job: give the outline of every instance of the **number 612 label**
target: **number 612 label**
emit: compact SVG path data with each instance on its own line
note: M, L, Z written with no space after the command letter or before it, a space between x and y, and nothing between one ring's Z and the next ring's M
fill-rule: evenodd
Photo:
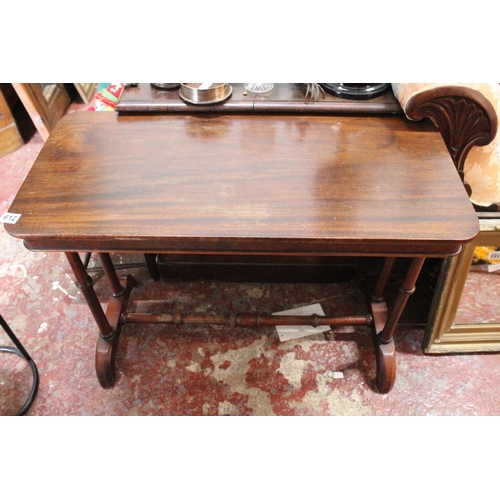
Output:
M4 213L0 220L3 223L14 224L18 221L21 216L21 214L16 214L6 212L8 213Z

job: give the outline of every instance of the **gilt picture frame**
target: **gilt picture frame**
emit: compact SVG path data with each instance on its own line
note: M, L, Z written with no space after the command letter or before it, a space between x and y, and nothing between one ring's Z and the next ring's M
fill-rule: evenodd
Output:
M500 322L487 322L465 323L456 321L461 299L472 264L475 248L479 246L495 246L500 247L500 214L494 213L479 214L480 231L477 237L463 248L462 252L457 256L445 259L442 266L428 319L423 342L423 349L426 354L479 352L500 351ZM494 289L491 294L497 293Z

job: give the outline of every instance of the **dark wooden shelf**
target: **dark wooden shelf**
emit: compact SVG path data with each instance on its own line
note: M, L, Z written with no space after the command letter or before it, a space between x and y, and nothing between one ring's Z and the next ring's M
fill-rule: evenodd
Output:
M403 114L403 110L391 90L376 98L362 101L345 99L337 97L327 93L317 101L306 99L306 85L299 83L277 83L272 91L264 94L257 94L248 92L244 96L244 83L230 83L233 89L232 94L226 101L211 105L204 105L188 104L180 98L178 89L168 90L159 89L148 83L141 83L136 87L130 87L125 89L120 100L115 109L119 112L126 113L216 113L233 114L244 113L273 114L350 115L350 114L385 115Z

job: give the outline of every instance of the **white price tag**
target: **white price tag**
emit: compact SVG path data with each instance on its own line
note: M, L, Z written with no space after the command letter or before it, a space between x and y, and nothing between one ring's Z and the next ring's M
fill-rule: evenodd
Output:
M491 251L493 252L489 252L488 256L488 260L500 260L500 251Z
M1 218L1 222L10 224L14 224L18 221L21 216L21 214L8 213L8 211L6 214L5 212Z

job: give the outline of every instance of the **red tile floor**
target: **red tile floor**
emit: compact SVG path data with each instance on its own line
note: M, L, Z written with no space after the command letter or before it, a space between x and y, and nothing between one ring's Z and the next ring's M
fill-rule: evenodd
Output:
M32 253L24 248L22 242L8 236L3 227L0 231L0 312L36 363L40 376L39 391L27 415L198 415L395 416L432 415L491 416L500 414L500 354L430 356L422 354L423 324L409 322L398 328L396 340L398 373L394 389L387 395L378 394L373 387L375 364L369 328L346 328L301 339L281 342L274 328L232 330L226 327L185 327L176 331L172 326L124 326L117 356L117 384L106 391L99 386L94 369L96 328L81 293L73 282L70 267L64 256L58 253ZM119 271L133 274L139 284L132 297L146 297L146 286L150 298L167 300L173 308L187 312L219 313L260 311L269 313L319 302L326 313L367 313L358 276L351 281L326 284L303 284L196 282L152 282L144 266ZM0 160L1 184L1 213L5 213L44 143L36 133L25 146ZM30 385L30 373L19 358L0 353L0 407L3 415L13 413L27 395L21 391ZM101 274L96 271L93 275L99 296L105 301L107 286ZM112 255L116 263L144 263L141 255ZM86 112L87 106L75 105L68 112ZM497 309L494 296L485 308ZM10 343L0 331L0 345ZM90 267L98 264L92 257Z

